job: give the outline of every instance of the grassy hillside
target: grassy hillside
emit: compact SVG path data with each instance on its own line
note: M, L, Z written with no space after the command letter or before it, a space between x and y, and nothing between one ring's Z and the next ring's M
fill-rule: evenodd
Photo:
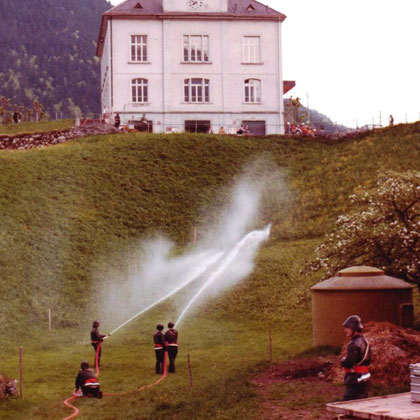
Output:
M31 123L27 122L23 123L15 124L0 125L0 136L11 136L20 134L37 133L46 132L56 130L64 130L70 128L74 126L74 120L68 119L52 121L43 121L36 123Z
M239 138L202 135L149 135L135 134L90 137L49 148L19 152L0 152L0 245L0 356L0 371L16 376L16 347L21 344L28 350L27 401L0 401L0 418L58 418L67 412L59 406L71 390L73 378L81 359L91 356L92 351L86 343L86 330L95 313L96 273L109 267L127 270L121 251L159 230L175 241L180 249L190 244L194 225L201 231L213 220L202 216L221 207L225 190L245 167L257 159L284 171L289 189L285 202L274 197L266 198L258 224L274 223L271 238L259 254L256 270L247 280L207 306L185 324L179 374L159 385L159 391L96 401L80 402L86 415L102 407L98 418L118 418L117 412L124 411L125 418L192 418L238 418L242 415L255 416L255 394L244 378L267 360L266 339L268 326L273 327L276 359L291 357L311 346L310 301L308 287L321 277L301 278L300 269L309 259L320 237L332 227L336 216L346 210L348 196L360 185L372 185L379 169L420 169L420 123L384 129L362 137L333 144L314 139L264 138ZM106 391L129 389L153 380L153 354L150 350L150 333L170 303L129 326L106 342L103 382ZM197 381L193 391L188 390L185 362L186 352L191 352ZM45 333L48 306L53 310L55 330L49 335Z

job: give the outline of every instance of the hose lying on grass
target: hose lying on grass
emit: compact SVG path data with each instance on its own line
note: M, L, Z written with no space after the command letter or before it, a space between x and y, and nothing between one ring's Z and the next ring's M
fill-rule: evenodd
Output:
M158 384L166 378L167 374L167 365L166 350L164 353L163 372L162 376L156 381L150 384L139 387L136 391L127 391L111 393L103 393L104 396L109 396L124 395L135 392L139 392L152 387ZM74 395L64 400L63 404L67 407L73 409L73 413L69 416L64 418L63 420L70 420L77 417L79 413L79 409L71 404L71 402L82 397ZM96 376L98 377L100 374L98 356L102 343L99 343L96 351L95 358L95 362Z
M69 420L74 418L78 416L79 412L78 408L69 403L81 397L76 396L72 396L63 401L65 406L70 408L73 409L73 414L72 414L69 416L64 418L63 420Z

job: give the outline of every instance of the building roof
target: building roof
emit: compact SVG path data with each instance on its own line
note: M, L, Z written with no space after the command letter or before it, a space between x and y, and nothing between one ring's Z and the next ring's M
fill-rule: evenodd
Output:
M344 269L339 272L337 277L333 277L317 284L310 288L311 290L316 291L346 290L350 291L359 290L373 290L396 289L412 289L414 286L400 279L388 276L384 274L384 271L373 267L363 266L357 266Z
M162 0L127 0L112 8L104 13L104 15L111 16L119 16L124 15L137 16L157 14L163 14L163 9Z
M127 0L120 4L103 13L96 53L98 56L102 56L103 45L106 34L108 19L169 19L173 18L194 19L211 19L248 20L253 19L283 21L287 16L255 0L228 0L228 11L226 12L177 12L163 12L163 0Z
M176 14L189 15L196 15L200 17L211 14L224 15L230 15L236 17L275 17L283 20L287 17L285 15L255 0L228 0L228 11L223 13L189 12L163 12L163 4L162 0L127 0L119 5L112 8L103 14L107 16L133 16L140 17L145 15L149 16L159 14L172 15Z
M283 81L283 95L284 95L289 92L289 91L295 87L296 83L295 81Z

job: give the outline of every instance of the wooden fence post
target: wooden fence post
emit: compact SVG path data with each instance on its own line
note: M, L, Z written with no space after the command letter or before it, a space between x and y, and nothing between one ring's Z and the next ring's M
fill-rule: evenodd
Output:
M273 362L272 344L272 334L271 329L270 327L268 332L269 344L269 356L270 364L274 363Z
M23 400L24 396L23 377L23 347L19 347L19 382L20 396Z
M51 308L48 308L48 329L50 333L52 329L52 315Z
M189 384L191 388L193 385L192 372L191 365L191 361L189 353L187 355L187 361L189 376Z

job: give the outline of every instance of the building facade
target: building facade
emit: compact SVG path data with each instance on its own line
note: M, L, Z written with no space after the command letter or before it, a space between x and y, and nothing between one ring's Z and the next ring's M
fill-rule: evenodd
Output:
M101 59L101 96L102 109L113 116L119 113L123 124L134 125L138 128L155 132L210 131L217 133L222 129L227 133L234 133L241 125L251 133L255 135L284 133L284 118L281 37L281 25L284 19L284 15L254 0L127 0L103 14L97 48L97 54Z

